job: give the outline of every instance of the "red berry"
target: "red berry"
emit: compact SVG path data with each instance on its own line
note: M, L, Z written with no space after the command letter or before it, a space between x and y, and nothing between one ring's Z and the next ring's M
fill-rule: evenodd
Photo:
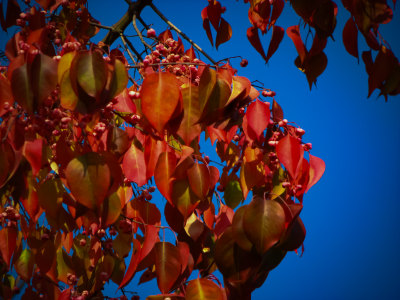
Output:
M82 238L79 242L80 246L84 247L86 244L86 240Z
M150 38L156 37L156 33L154 29L153 28L149 28L151 29L147 30L147 37Z
M240 61L240 66L242 67L246 67L248 64L248 60L246 59L242 59L241 63Z

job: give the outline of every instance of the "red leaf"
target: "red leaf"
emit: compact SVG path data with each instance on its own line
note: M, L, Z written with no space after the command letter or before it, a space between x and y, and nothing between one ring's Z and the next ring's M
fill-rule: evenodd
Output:
M177 132L179 136L183 139L186 145L190 145L193 139L199 136L201 132L201 126L195 123L199 120L201 115L199 97L199 88L191 84L186 87L182 88L182 94L184 111L184 115L181 123L179 128Z
M299 166L301 165L304 153L303 147L301 145L300 141L296 138L290 135L287 135L279 141L276 147L276 151L278 158L283 165L289 173L293 179L297 178Z
M173 173L176 167L176 157L174 153L168 152L162 152L159 156L155 169L154 179L157 186L162 195L172 204L173 204L171 200L170 193L170 180Z
M10 267L10 262L16 246L17 236L17 230L14 228L2 228L0 231L0 250L2 257L8 268Z
M264 59L265 60L267 61L263 47L260 40L257 27L249 27L247 31L247 37L251 44L261 55Z
M288 27L286 31L287 35L291 38L295 46L300 58L301 62L302 65L307 55L307 51L303 42L301 38L298 25L296 25L294 26Z
M95 209L102 204L109 191L111 180L110 168L106 163L105 159L97 153L90 152L73 159L69 162L65 170L65 174L69 189L77 201L82 204L91 209Z
M346 23L343 30L343 43L347 52L358 59L359 58L358 51L358 30L356 25L352 17L350 17L348 21Z
M187 170L187 173L190 187L197 197L201 198L199 199L203 199L207 196L210 186L210 172L208 168L205 164L200 164L196 162Z
M182 266L181 263L180 251L177 247L168 242L158 242L155 246L155 258L156 256L155 265L157 277L157 283L159 288L162 293L167 293L172 287L180 275Z
M271 15L270 26L274 25L277 19L278 19L282 12L285 4L284 0L275 0L273 4L272 14Z
M207 12L207 16L209 19L215 30L218 30L221 18L222 10L221 4L217 1L209 1L209 3L207 7L206 6Z
M175 180L172 182L171 193L171 198L173 205L177 208L184 218L185 221L189 217L196 207L200 201L200 200L194 193L190 188L189 181L186 179L181 179L179 180Z
M23 154L27 160L28 160L32 168L32 172L35 177L38 173L42 166L43 158L43 148L44 140L42 139L36 139L32 141L25 141L23 152Z
M281 107L275 100L273 100L273 104L272 111L273 119L275 122L279 122L279 121L283 120L284 117L282 108Z
M138 240L134 239L133 238L134 253L131 257L131 259L127 270L118 288L124 287L127 283L129 283L135 273L141 257L141 246Z
M212 281L208 279L204 278L196 278L198 279L190 280L186 288L186 292L185 299L188 300L225 300L224 294L220 287Z
M145 142L145 151L144 151L146 166L146 175L147 179L151 178L154 174L154 171L160 154L164 151L166 151L166 144L164 141L158 140L155 139L150 136L147 136Z
M392 72L394 68L398 63L398 62L394 55L390 50L383 46L382 46L378 54L375 59L375 61L371 69L371 72L368 81L369 87L368 98L376 88L380 88L385 80L389 77Z
M229 23L223 18L221 18L220 26L217 32L216 41L216 49L218 49L219 45L220 45L228 41L229 41L232 36L232 29Z
M247 129L243 128L245 131L247 136L252 140L260 140L261 135L267 127L269 123L270 118L270 114L269 105L259 100L257 100L250 104L248 108L245 116L247 123Z
M207 11L207 7L206 7L202 10L201 14L203 21L203 27L205 30L208 38L212 46L214 45L211 31L210 22L208 18Z
M57 70L58 66L57 61L46 55L42 54L35 55L35 57L30 67L30 77L32 88L39 106L44 102L45 102L48 97L53 92L57 85Z
M254 245L258 252L258 253L263 254L279 241L285 229L285 214L284 210L280 204L273 200L267 200L261 197L255 197L246 208L243 214L243 228L247 237Z
M268 50L266 61L267 63L269 60L276 51L278 48L283 38L284 34L284 30L283 28L278 26L274 26L271 40Z
M34 97L29 77L28 68L26 63L21 66L15 69L12 73L11 82L11 86L14 98L28 113L33 113L35 107L33 101Z
M321 178L325 170L325 162L321 159L317 157L310 154L309 155L309 166L310 164L309 171L309 181L307 187L306 192Z
M146 166L145 159L143 151L139 149L132 143L131 147L127 151L124 156L122 164L122 168L125 175L128 179L136 183L140 186L144 185L147 181L146 174Z
M181 95L176 76L170 73L158 72L147 75L142 84L141 97L141 105L142 111L146 118L150 123L158 132L160 135L164 135L164 128L173 115L181 97Z

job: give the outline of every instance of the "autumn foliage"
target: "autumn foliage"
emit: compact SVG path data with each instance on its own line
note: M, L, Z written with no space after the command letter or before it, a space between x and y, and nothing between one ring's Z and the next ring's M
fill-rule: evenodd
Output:
M324 175L325 162L310 153L312 145L303 139L305 131L287 119L272 90L255 85L248 78L240 76L227 59L217 64L192 43L183 42L184 34L174 27L158 34L144 23L145 35L139 31L135 45L122 33L127 25L123 19L113 27L106 26L91 17L84 0L23 1L7 0L6 12L0 11L1 26L5 30L20 27L3 49L8 63L0 68L0 296L5 299L20 297L24 299L104 299L103 288L108 281L116 283L121 300L136 288L129 284L134 276L140 276L140 283L156 279L160 291L146 299L250 299L252 291L264 283L270 271L277 267L289 250L301 253L306 231L300 216L304 195ZM327 58L323 51L335 28L337 8L333 1L290 1L291 6L301 18L313 36L311 48L303 42L298 24L285 29L277 25L281 13L288 1L250 1L248 39L266 61L271 59L285 34L292 39L298 53L294 64L305 73L310 87L325 69ZM369 76L369 94L378 88L385 97L400 93L398 60L378 35L379 25L390 21L393 12L384 0L341 1L352 15L343 30L343 42L348 52L359 59L356 35L361 32L371 49L361 54ZM223 18L224 9L218 1L209 1L201 14L205 33L215 48L230 40L232 31L228 20ZM147 6L162 15L150 1L128 1L127 19L135 25L142 9ZM266 55L259 34L271 32L271 40ZM99 44L91 41L101 29L109 32ZM213 145L216 155L208 153L204 140ZM167 230L173 232L174 240L164 238ZM145 54L140 54L137 44L145 48ZM209 156L219 156L219 161L211 160Z

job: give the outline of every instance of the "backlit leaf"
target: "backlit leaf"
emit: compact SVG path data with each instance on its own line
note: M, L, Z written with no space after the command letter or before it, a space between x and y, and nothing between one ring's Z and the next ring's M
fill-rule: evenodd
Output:
M196 207L200 200L195 194L191 191L189 183L187 179L182 179L180 180L174 180L172 183L171 198L173 203L178 209L183 216L185 220L187 219Z
M76 78L77 82L80 86L89 96L97 98L103 90L107 81L107 70L105 62L102 56L99 52L95 51L84 51L86 52L81 52L76 55L71 67L72 78Z
M185 299L190 300L225 300L223 292L219 286L210 280L203 278L196 278L198 279L190 280L186 288L186 295Z
M201 131L201 128L199 124L196 124L200 117L199 89L198 87L193 85L186 86L182 90L183 103L184 111L184 116L177 132L179 136L183 139L186 145L190 145L191 141L200 135Z
M239 181L235 180L229 180L229 181L225 187L224 196L225 202L230 208L234 209L244 200L243 195L241 187Z
M301 165L304 153L303 147L301 145L300 141L296 138L290 135L287 135L279 141L276 150L277 155L279 160L283 165L289 173L294 180L297 176L299 167Z
M24 280L28 282L32 275L34 264L34 258L30 249L24 249L14 264L15 269L18 275Z
M155 246L155 265L157 277L157 283L159 288L162 293L167 293L172 287L175 282L178 278L181 273L181 268L180 253L179 249L175 246L168 242L158 242Z
M196 162L187 170L187 173L190 187L194 194L201 199L204 199L205 197L208 193L210 186L210 173L208 167L204 164L200 164Z
M158 132L161 135L165 134L163 133L164 128L172 116L180 100L180 91L176 77L172 73L158 72L147 75L143 82L141 92L141 105L142 111L146 118L150 123Z
M317 157L310 154L309 155L309 165L310 163L309 172L309 181L307 187L306 192L321 178L325 170L325 162L321 159Z
M176 157L174 153L170 152L162 152L159 156L155 169L154 176L155 182L159 190L164 197L172 204L170 193L170 180L172 175L175 170L176 166Z
M285 229L285 214L284 210L280 204L273 200L267 200L261 197L254 197L251 203L247 207L243 216L243 227L247 237L252 242L259 253L263 254L275 244L279 241Z
M223 18L221 18L220 24L217 32L216 41L216 49L218 49L219 45L220 45L228 41L229 41L232 36L232 29L229 23Z
M66 167L65 173L69 189L77 201L82 204L91 209L96 209L96 207L102 204L106 197L110 187L111 179L110 169L103 157L98 154L93 152L90 152L72 159Z
M11 85L14 98L28 113L33 113L35 107L34 100L34 96L31 85L28 70L27 64L23 64L23 65L14 70L12 74Z
M32 88L34 92L38 105L41 105L57 86L57 61L46 55L42 54L35 55L35 57L30 67L30 76L31 80Z
M248 238L244 230L243 225L243 218L245 211L248 206L249 205L245 205L240 207L239 208L235 213L233 217L232 224L232 230L233 238L237 245L241 248L246 251L251 251L253 244Z
M133 142L130 147L125 154L123 159L122 166L123 171L126 177L130 180L137 183L140 186L144 185L147 181L146 174L146 167L144 154L141 150L136 147Z
M257 27L251 27L247 29L247 37L251 44L261 55L264 59L265 60L267 60L263 47L260 40Z
M77 107L79 100L79 99L72 86L70 75L70 71L68 70L63 73L63 74L60 80L60 103L63 108L73 110Z
M269 60L276 51L278 48L284 36L284 30L282 27L278 26L274 26L270 44L268 50L266 60L267 63Z
M267 127L269 123L270 117L270 112L268 104L260 101L261 100L257 100L250 104L247 110L245 117L247 122L247 126L245 131L248 137L252 140L259 140L262 133Z
M292 40L294 44L299 55L301 64L303 63L306 57L307 53L307 51L303 42L301 38L298 25L294 25L296 26L291 26L287 28L286 32L287 34Z

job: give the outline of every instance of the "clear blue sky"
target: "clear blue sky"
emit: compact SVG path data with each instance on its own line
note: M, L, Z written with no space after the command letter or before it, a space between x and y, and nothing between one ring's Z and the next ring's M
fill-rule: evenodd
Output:
M276 99L282 106L287 120L295 122L307 131L304 140L313 143L312 154L323 158L327 166L326 172L320 182L306 194L302 215L307 231L304 256L300 258L293 252L289 253L279 267L271 272L265 284L253 293L253 299L394 299L398 297L400 258L399 252L400 242L399 226L400 198L398 190L400 162L400 96L392 97L387 104L382 97L377 99L377 91L367 100L367 79L363 63L358 64L356 59L346 52L341 41L342 29L350 14L339 4L339 19L334 35L336 42L330 40L327 47L328 67L318 80L318 86L310 92L305 76L292 64L297 55L291 40L286 35L280 47L267 66L248 42L245 34L249 24L247 13L248 5L240 1L220 1L228 7L224 17L232 25L233 35L231 41L220 46L219 51L213 50L202 27L201 9L207 5L207 1L168 1L154 0L155 5L177 26L217 60L232 56L241 55L249 60L248 68L239 68L239 59L231 61L239 70L239 74L262 82L277 93ZM94 16L107 26L115 23L126 7L124 1L98 1L88 1ZM383 35L389 42L395 54L400 57L400 43L398 32L400 27L399 12L395 11L394 20L382 29ZM285 28L298 24L299 20L287 6L277 24ZM165 24L147 8L142 17L159 32L165 29ZM141 296L156 292L154 284L144 284L138 291ZM358 49L367 50L362 38ZM266 48L271 34L262 39Z
M286 35L280 47L267 66L248 42L245 33L250 25L247 16L248 3L221 0L222 4L227 6L227 12L223 15L233 28L233 37L229 43L221 45L218 51L212 49L203 29L200 12L207 4L206 0L170 1L153 0L154 4L175 24L187 34L216 60L239 55L249 59L248 68L239 68L240 59L232 60L240 75L262 82L277 93L276 98L283 108L286 118L296 123L306 130L304 140L313 144L312 154L324 159L327 167L323 179L305 195L302 217L307 230L304 255L300 258L291 251L277 269L271 272L265 284L253 293L253 299L378 299L396 299L399 293L400 245L400 235L398 231L400 224L400 192L396 190L400 180L400 97L391 97L386 104L383 97L377 98L377 91L367 100L367 79L363 63L357 64L357 60L346 52L341 41L343 27L350 14L339 4L338 24L334 34L335 42L330 40L327 47L328 65L324 73L319 77L317 86L310 93L306 77L292 64L297 55L291 40ZM89 11L104 25L113 25L125 11L127 4L122 0L108 1L103 0L90 0ZM398 8L392 22L382 28L383 35L390 44L394 53L400 57L400 41L399 37L400 19ZM138 275L127 288L136 291L143 297L158 293L155 282L135 287ZM159 32L165 29L165 24L147 8L143 11L143 19ZM277 24L285 28L298 24L299 20L287 6ZM105 289L107 295L112 296L116 286ZM262 39L267 48L271 33ZM360 37L359 49L368 50Z

